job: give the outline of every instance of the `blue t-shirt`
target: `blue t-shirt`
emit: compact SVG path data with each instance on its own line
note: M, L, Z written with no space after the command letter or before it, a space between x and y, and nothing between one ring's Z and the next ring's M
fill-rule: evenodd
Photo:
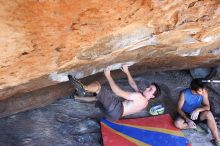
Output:
M202 96L199 94L193 94L190 88L186 88L188 89L183 90L184 98L185 99L184 104L182 108L183 111L187 113L190 113L196 109L202 106L203 96Z

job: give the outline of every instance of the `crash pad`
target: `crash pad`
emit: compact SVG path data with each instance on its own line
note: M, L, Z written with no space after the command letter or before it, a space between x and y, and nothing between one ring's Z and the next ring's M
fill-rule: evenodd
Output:
M163 115L148 117L132 119L124 119L113 122L103 119L101 119L101 125L102 137L104 146L143 146L141 145L148 146L191 146L189 140L185 138L182 132L174 126L173 121L169 114L164 114L166 115Z

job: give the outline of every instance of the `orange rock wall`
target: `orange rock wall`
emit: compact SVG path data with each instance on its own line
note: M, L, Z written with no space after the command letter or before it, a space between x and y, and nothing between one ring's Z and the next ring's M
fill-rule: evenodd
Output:
M66 75L71 74L79 78L85 77L102 71L105 66L112 65L112 69L118 69L122 64L127 63L130 65L143 66L148 70L162 70L190 68L200 66L214 66L220 63L220 0L169 0L123 0L119 1L87 0L14 0L12 1L0 0L0 88L0 101L16 94L35 90L59 83L67 80Z

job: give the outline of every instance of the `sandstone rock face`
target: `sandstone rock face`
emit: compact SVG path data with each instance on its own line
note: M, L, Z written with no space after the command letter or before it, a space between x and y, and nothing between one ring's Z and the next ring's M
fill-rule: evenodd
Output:
M82 78L103 71L104 66L111 65L113 69L118 69L121 65L125 63L136 66L143 66L148 70L163 70L191 68L199 66L217 66L220 62L220 0L162 0L131 0L113 1L91 0L72 1L64 0L28 0L30 1L16 0L10 1L0 0L0 47L1 51L0 58L0 100L4 100L18 93L23 93L32 91L62 82L67 81L66 74L72 74L78 78Z

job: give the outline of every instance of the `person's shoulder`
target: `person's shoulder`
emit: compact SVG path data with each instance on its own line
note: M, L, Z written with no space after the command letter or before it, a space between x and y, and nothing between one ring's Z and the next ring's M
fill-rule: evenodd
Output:
M142 97L143 99L143 95L141 93L137 92L130 92L129 95L130 93L129 97L130 95L130 100L137 101L141 100Z
M206 97L208 97L208 91L209 90L205 89L204 88L203 93L201 96Z
M190 88L186 88L182 90L181 89L179 96L184 98L187 93L190 92Z
M206 89L204 89L203 92L204 94L208 94L208 90Z
M132 96L136 98L134 99L140 99L145 98L143 94L140 92L134 92L132 93L133 95Z
M143 96L141 92L134 92L132 93L136 96Z
M139 92L127 92L131 95L129 96L135 97L139 97L143 95Z
M181 89L180 93L184 93L183 94L187 92L190 92L192 90L190 88L186 88L182 90Z

